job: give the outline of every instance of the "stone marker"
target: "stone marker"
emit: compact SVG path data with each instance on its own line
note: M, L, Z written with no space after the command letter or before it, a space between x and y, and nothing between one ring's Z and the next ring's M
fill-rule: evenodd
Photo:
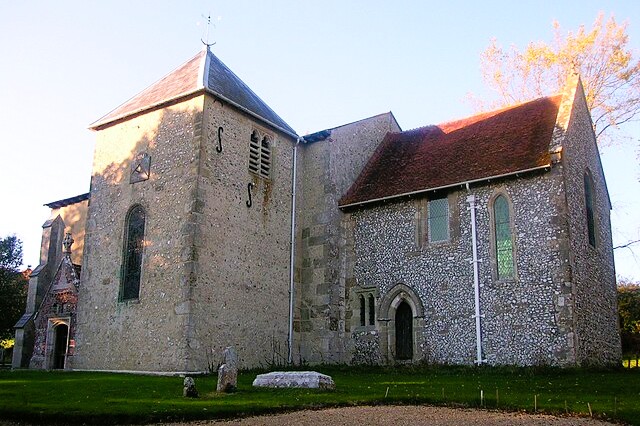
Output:
M257 376L253 383L253 387L293 388L307 388L330 389L335 389L335 384L331 377L314 371L304 371L300 372L273 372L265 374L261 374Z
M183 396L186 397L196 398L198 397L198 393L196 388L194 379L188 376L184 378L183 387Z
M237 388L238 364L238 357L236 351L231 347L226 347L223 353L223 363L218 370L217 392L234 392Z

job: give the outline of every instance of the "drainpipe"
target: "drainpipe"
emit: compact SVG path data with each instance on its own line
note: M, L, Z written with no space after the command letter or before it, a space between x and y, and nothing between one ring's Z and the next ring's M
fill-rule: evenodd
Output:
M473 265L474 281L475 317L476 341L476 364L480 366L483 362L482 355L481 326L480 301L478 263L480 262L477 255L477 244L476 221L476 214L475 195L471 194L467 197L471 218L472 251L473 256L470 261ZM468 182L466 185L467 191L470 191Z
M288 343L288 364L292 364L293 360L293 327L294 305L294 271L295 249L295 226L296 204L296 186L297 164L297 150L299 143L303 141L303 138L298 137L294 145L293 152L292 188L291 218L290 251L290 272L289 295L289 320Z

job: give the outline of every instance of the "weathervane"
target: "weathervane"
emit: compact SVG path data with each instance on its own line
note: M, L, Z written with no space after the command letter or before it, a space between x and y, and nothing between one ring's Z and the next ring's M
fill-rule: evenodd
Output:
M201 38L202 43L208 48L216 44L215 42L211 43L209 43L209 32L211 25L211 14L210 14L205 18L207 18L207 22L206 37L204 40ZM200 15L204 18L206 16L202 15Z

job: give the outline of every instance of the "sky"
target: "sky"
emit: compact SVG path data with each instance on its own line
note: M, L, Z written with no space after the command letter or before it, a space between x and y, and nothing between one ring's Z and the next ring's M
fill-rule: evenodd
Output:
M471 93L481 99L492 99L493 94L485 87L480 70L480 55L494 37L504 46L524 46L531 41L552 41L552 22L557 19L565 30L576 29L582 24L589 28L600 11L627 22L631 48L640 56L640 1L616 1L474 1L280 0L152 1L130 0L91 1L0 0L0 237L14 234L24 242L24 265L38 266L41 226L49 218L49 209L42 204L88 192L95 134L86 128L93 122L197 54L207 33L207 16L211 16L209 39L214 53L301 135L340 125L391 110L404 130L472 115L476 111L467 96ZM611 211L614 247L640 238L640 169L638 163L640 144L640 122L625 127L614 145L600 148L613 207ZM615 249L617 274L640 281L640 243L632 249Z

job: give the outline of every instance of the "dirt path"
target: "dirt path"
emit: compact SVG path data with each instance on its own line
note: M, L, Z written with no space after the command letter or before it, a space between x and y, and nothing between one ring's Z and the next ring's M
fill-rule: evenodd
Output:
M436 426L459 426L482 425L513 426L544 426L548 425L559 426L609 426L614 424L591 419L574 417L556 417L545 415L537 415L466 409L457 409L441 407L417 406L363 406L357 407L338 408L300 411L277 415L253 417L243 419L227 421L202 421L183 423L161 424L165 426L206 426L250 425L277 426L284 425L307 426L375 426L382 425L415 426L423 425Z

